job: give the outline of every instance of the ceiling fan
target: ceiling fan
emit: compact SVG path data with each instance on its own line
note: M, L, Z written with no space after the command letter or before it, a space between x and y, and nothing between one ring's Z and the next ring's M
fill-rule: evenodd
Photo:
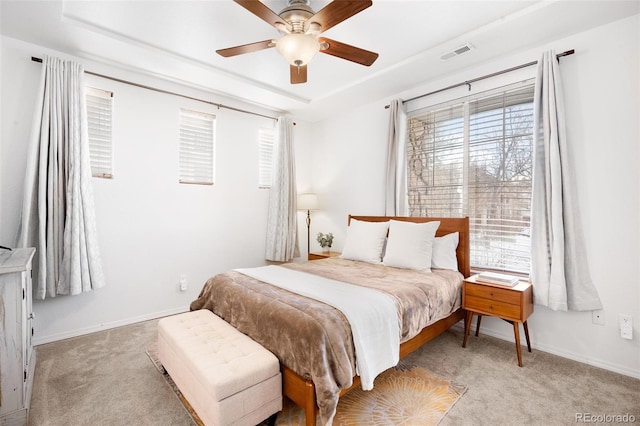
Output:
M318 12L314 12L309 5L309 0L289 0L287 7L277 14L260 1L256 0L233 0L238 4L277 29L283 36L278 39L271 39L243 45L217 50L216 52L225 58L275 47L290 64L290 78L291 84L305 83L307 79L307 65L316 53L324 53L367 66L373 64L378 57L376 53L333 40L318 36L323 32L358 13L372 5L372 0L334 0Z

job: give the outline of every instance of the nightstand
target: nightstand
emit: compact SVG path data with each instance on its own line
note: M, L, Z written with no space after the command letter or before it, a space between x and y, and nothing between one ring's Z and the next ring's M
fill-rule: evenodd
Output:
M533 311L532 283L522 281L512 287L492 284L476 281L477 274L463 280L462 306L467 312L465 324L465 332L462 347L466 347L466 344L474 314L478 315L476 334L478 336L482 315L488 315L503 319L513 325L518 361L518 365L522 368L522 360L519 329L519 324L522 323L524 328L528 351L531 352L531 348L527 320Z
M308 254L308 259L309 261L314 260L325 259L327 258L338 257L342 254L339 252L312 252Z

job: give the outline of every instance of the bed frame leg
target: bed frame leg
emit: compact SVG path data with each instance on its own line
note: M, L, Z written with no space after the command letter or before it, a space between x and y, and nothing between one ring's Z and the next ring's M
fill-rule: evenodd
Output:
M305 410L305 418L306 426L316 426L316 418L318 410L315 397L315 385L311 382L307 382L305 388L306 398L304 410Z

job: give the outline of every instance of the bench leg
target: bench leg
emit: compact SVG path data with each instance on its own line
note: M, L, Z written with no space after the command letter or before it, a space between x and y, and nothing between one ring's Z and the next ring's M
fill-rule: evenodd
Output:
M270 416L267 420L267 422L268 426L275 426L277 418L278 413L274 413L274 414Z

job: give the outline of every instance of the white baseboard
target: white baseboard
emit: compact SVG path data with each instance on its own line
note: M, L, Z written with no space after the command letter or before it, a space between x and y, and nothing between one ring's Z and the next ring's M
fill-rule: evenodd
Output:
M164 311L157 312L144 315L111 322L88 327L50 335L34 337L32 341L33 345L35 346L80 336L96 332L141 322L172 315L189 311L189 306L184 306L186 307L175 308Z
M531 343L532 348L541 351L576 361L634 378L640 379L640 371L633 370L623 366L598 359L591 358L587 356L562 349L542 344L543 345ZM514 338L513 334L497 332L486 327L481 327L481 333L507 341L514 342ZM453 326L464 334L464 327L462 321ZM475 322L473 322L470 330L470 334L475 333Z

